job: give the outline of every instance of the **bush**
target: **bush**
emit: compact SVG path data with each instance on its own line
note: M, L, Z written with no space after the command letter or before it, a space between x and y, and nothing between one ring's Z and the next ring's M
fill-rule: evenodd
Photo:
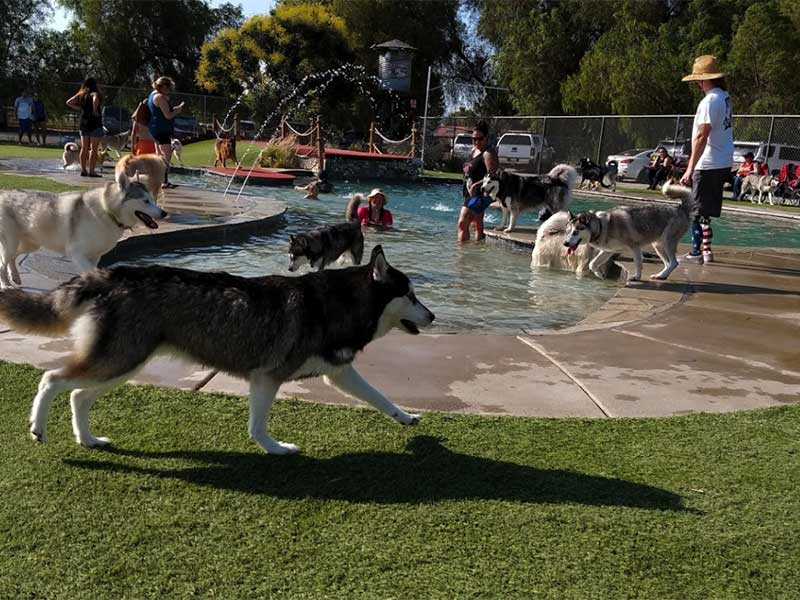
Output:
M289 136L282 139L270 141L260 152L256 161L259 166L271 168L295 168L299 166L299 162L296 151L297 141L295 136Z

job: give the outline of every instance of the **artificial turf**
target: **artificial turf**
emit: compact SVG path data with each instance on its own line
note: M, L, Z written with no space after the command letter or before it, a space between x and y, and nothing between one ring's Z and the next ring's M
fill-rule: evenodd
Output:
M405 429L374 411L278 401L270 425L275 438L301 445L301 456L267 457L246 435L247 407L244 398L149 387L121 387L100 399L91 412L93 434L110 436L117 444L110 450L87 450L73 443L66 395L55 400L49 422L49 441L41 446L27 437L26 421L40 372L26 366L0 363L0 442L0 598L397 598L796 598L800 593L800 452L800 408L794 406L724 415L697 415L663 419L545 419L426 414L419 426Z

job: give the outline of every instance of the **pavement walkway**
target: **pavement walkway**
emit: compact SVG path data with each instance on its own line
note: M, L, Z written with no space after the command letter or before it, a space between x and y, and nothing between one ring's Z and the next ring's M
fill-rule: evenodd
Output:
M481 330L460 334L412 336L396 332L370 344L356 360L358 370L389 397L409 409L497 415L598 418L655 416L750 409L800 401L800 251L786 250L727 248L715 247L716 262L707 266L682 264L667 282L646 282L621 288L604 307L571 328L555 331L521 331L516 335L484 334ZM246 382L176 359L160 357L151 361L136 377L135 382L245 396ZM0 326L0 359L48 368L61 364L70 349L70 340L26 336ZM285 384L278 394L319 402L361 406L315 379ZM27 288L46 291L68 274L69 262L52 257L61 274L45 273L36 265L36 255L28 255L20 266ZM660 261L646 260L644 278L660 268Z

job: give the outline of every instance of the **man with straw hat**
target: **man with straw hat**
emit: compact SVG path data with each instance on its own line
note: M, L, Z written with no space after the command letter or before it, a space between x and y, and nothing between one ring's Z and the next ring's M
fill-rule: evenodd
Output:
M726 90L725 74L719 69L715 55L704 55L695 59L691 74L681 80L695 82L705 95L698 105L693 124L691 157L681 183L692 187L692 197L694 201L695 218L691 228L692 248L686 259L707 264L714 261L711 246L712 232L709 219L721 216L723 185L729 179L733 158L732 104L730 96Z

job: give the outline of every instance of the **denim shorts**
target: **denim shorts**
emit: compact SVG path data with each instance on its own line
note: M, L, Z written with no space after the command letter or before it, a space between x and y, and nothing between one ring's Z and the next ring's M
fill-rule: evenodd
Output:
M19 119L19 129L20 133L28 133L32 132L33 124L32 119Z
M79 131L80 138L81 137L100 138L106 135L102 126L90 131L82 131L84 130Z

